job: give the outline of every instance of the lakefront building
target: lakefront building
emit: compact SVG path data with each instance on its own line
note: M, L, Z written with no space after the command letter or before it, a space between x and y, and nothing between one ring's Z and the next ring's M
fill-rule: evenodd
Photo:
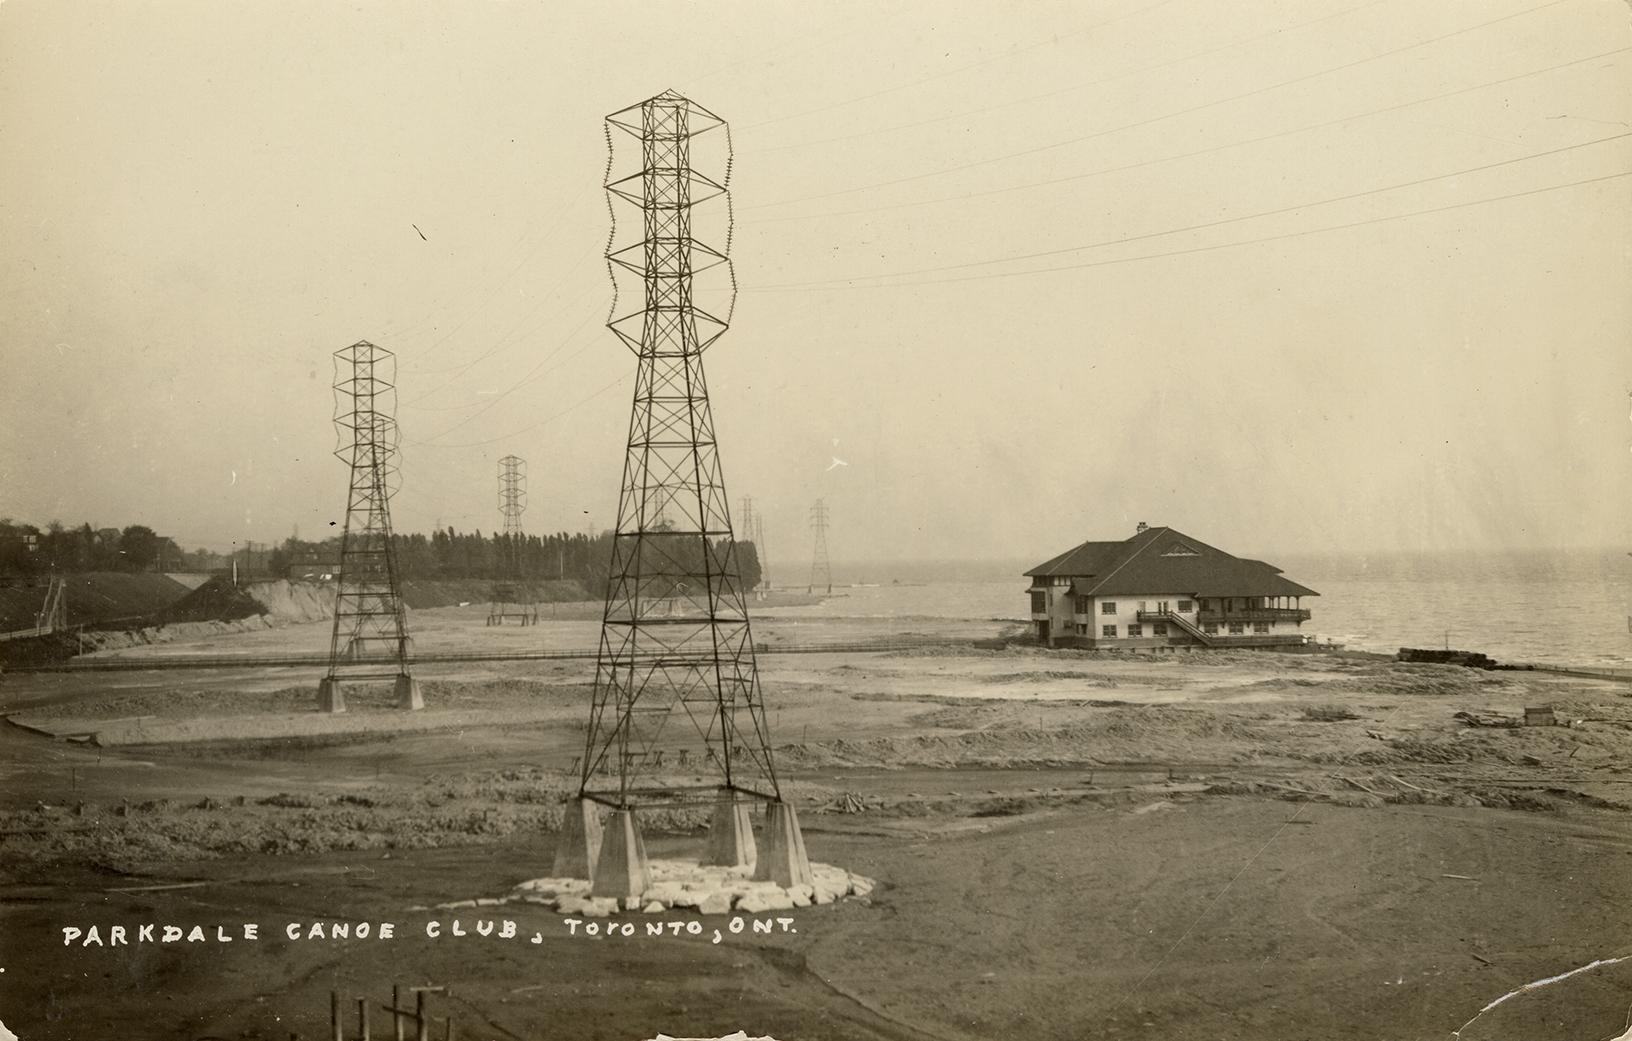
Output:
M1221 647L1296 648L1309 642L1300 626L1312 616L1300 600L1318 593L1285 577L1278 568L1261 561L1237 558L1178 531L1141 523L1132 538L1113 542L1088 541L1028 571L1032 626L1039 641L1052 645L1108 649L1159 651Z

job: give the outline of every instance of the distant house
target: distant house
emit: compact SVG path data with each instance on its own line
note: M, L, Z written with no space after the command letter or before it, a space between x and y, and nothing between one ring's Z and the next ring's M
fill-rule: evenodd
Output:
M327 581L333 580L340 573L340 561L333 550L321 551L317 550L301 549L290 554L287 570L287 578Z
M1092 648L1166 651L1216 647L1287 648L1308 642L1299 627L1312 616L1300 598L1319 594L1284 577L1279 569L1261 561L1237 558L1171 528L1140 525L1134 536L1121 542L1086 542L1024 573L1030 578L1031 618L1038 640L1049 644Z

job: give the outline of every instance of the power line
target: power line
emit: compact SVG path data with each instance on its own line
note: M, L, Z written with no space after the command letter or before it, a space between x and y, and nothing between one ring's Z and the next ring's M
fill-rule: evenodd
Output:
M777 288L826 284L835 281L853 281L858 278L875 279L904 277L1043 258L1212 228L1356 199L1447 179L1486 171L1632 137L1632 130L1587 141L1440 174L1368 189L1339 196L1316 200L1174 228L1048 250L995 258L842 279L786 284Z
M978 108L936 116L921 120L816 140L806 139L750 150L758 155L798 148L823 146L875 135L912 129L1004 109L1102 85L1133 76L1169 67L1345 16L1390 1L1386 0L1368 0L1361 4L1299 23L1281 27L1158 63L1128 70L1103 78Z
M840 216L863 215L892 210L948 203L1051 186L1178 161L1327 128L1533 77L1632 51L1631 45L1541 68L1363 112L1346 115L1316 123L1182 153L1043 180L928 199L920 199L846 210L758 218L756 223L773 223L822 219Z
M1174 0L1159 0L1155 3L1118 16L1103 20L1065 34L1059 34L1028 44L1015 46L997 55L902 84L815 108L739 127L738 131L748 131L849 106L915 87L1013 57L1018 54L1046 46L1057 44L1063 40L1075 37L1113 23L1137 16L1167 5Z
M892 283L826 285L830 289L885 289L1026 276L1069 270L1083 269L1210 252L1217 250L1291 239L1428 215L1604 182L1632 175L1632 170L1610 174L1485 198L1339 224L1247 239L1135 256L1007 272L989 272L975 275ZM810 284L787 284L772 286L744 288L744 292L796 291L810 288Z
M750 210L789 205L852 194L964 171L1041 153L1198 112L1353 68L1437 43L1561 4L1567 0L1548 0L1539 5L1391 50L1212 101L1089 134L959 165L855 187L745 207Z
M548 221L548 228L507 272L495 279L479 280L477 286L487 281L487 289L477 304L473 307L445 333L438 337L422 350L426 352L435 350L471 321L482 309L482 305L495 296L502 285L512 277L546 245L550 242L563 225L567 214L575 209L579 197L574 197L562 203ZM464 365L432 370L420 370L414 374L420 376L436 375L457 370L461 374L477 361L473 361ZM432 317L423 322L405 327L411 329L434 323L436 319ZM528 231L517 239L517 247L533 236Z
M497 437L479 441L457 444L437 444L429 442L419 442L403 437L403 443L423 448L450 449L461 449L486 446L508 440L537 429L559 419L592 400L598 398L629 379L630 374L626 373L586 397L554 414L518 430Z
M462 377L477 365L506 349L508 342L530 317L552 300L559 300L562 292L559 286L554 297L541 295L536 303L524 312L521 318L505 333L492 343L489 349L468 362L440 369L418 371L415 375L421 377L452 373L436 387L406 403L409 407L432 396L439 390ZM504 275L494 282L488 294L482 300L483 305L497 293L500 286L511 278L543 248L561 227L559 220L545 236ZM445 343L470 322L483 307L479 304L462 319L424 350L430 352Z
M439 433L431 436L433 440L443 437L463 427L481 416L507 397L536 378L547 373L539 371L574 339L589 321L592 315L586 315L555 349L543 357L525 374L507 388L489 399L475 412ZM590 345L586 345L565 361L580 354Z

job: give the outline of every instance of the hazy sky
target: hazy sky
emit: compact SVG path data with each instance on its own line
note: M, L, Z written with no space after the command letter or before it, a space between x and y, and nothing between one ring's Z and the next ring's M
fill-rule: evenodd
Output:
M0 514L34 522L147 523L190 547L319 535L343 515L346 472L332 452L331 352L365 338L399 352L404 483L392 509L397 530L497 527L496 459L514 452L530 463L529 531L609 526L615 506L635 361L608 331L603 116L670 87L733 124L738 302L732 329L706 357L731 504L751 494L766 516L772 564L809 568L808 505L828 499L834 559L1047 557L1082 539L1130 536L1137 521L1168 524L1234 552L1626 545L1632 484L1632 20L1624 0L1118 0L1058 2L330 3L9 1L0 6Z

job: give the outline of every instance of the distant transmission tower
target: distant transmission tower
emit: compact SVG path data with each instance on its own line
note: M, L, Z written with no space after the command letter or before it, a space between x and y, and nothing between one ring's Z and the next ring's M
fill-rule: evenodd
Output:
M754 511L753 500L751 496L743 496L739 517L735 526L735 530L740 531L746 541L755 541L756 515ZM756 558L761 559L761 577L763 574L762 558L758 558L759 546L755 544Z
M813 564L808 592L813 593L818 586L823 586L828 594L832 593L832 585L826 533L829 519L828 509L824 500L818 499L810 510L811 525L814 533L814 543Z
M526 461L512 454L500 459L498 467L499 493L498 501L502 519L501 579L492 587L490 612L487 621L488 626L501 625L512 619L525 626L537 621L537 607L513 582L521 579L525 537L521 526L521 516L526 507L527 485Z
M763 513L755 513L753 535L761 571L761 587L767 591L771 590L771 583L763 517Z
M714 814L706 860L715 864L756 865L755 876L789 886L812 881L794 809L782 800L772 758L753 645L703 367L703 353L728 327L736 289L728 258L730 138L722 119L672 91L606 117L610 156L605 184L614 205L614 229L606 253L616 292L620 278L639 281L639 303L621 314L616 294L607 325L639 359L579 797L570 812L556 855L555 875L592 878L595 896L638 897L648 884L645 850L634 816L639 809L713 802ZM757 850L748 813L754 800L770 804L765 848ZM616 216L624 203L640 212L639 235L620 236ZM620 147L630 151L638 141L638 167L620 170ZM612 809L603 834L597 804Z
M410 651L389 516L389 502L397 481L397 428L395 418L395 360L393 352L362 340L335 353L336 426L341 442L335 454L351 468L328 670L319 685L319 709L331 712L345 711L345 682L392 679L399 706L416 710L424 705L418 683L409 672Z
M499 460L498 476L499 480L499 507L503 522L502 533L507 538L520 538L522 534L521 516L527 505L527 466L526 461L512 454Z

